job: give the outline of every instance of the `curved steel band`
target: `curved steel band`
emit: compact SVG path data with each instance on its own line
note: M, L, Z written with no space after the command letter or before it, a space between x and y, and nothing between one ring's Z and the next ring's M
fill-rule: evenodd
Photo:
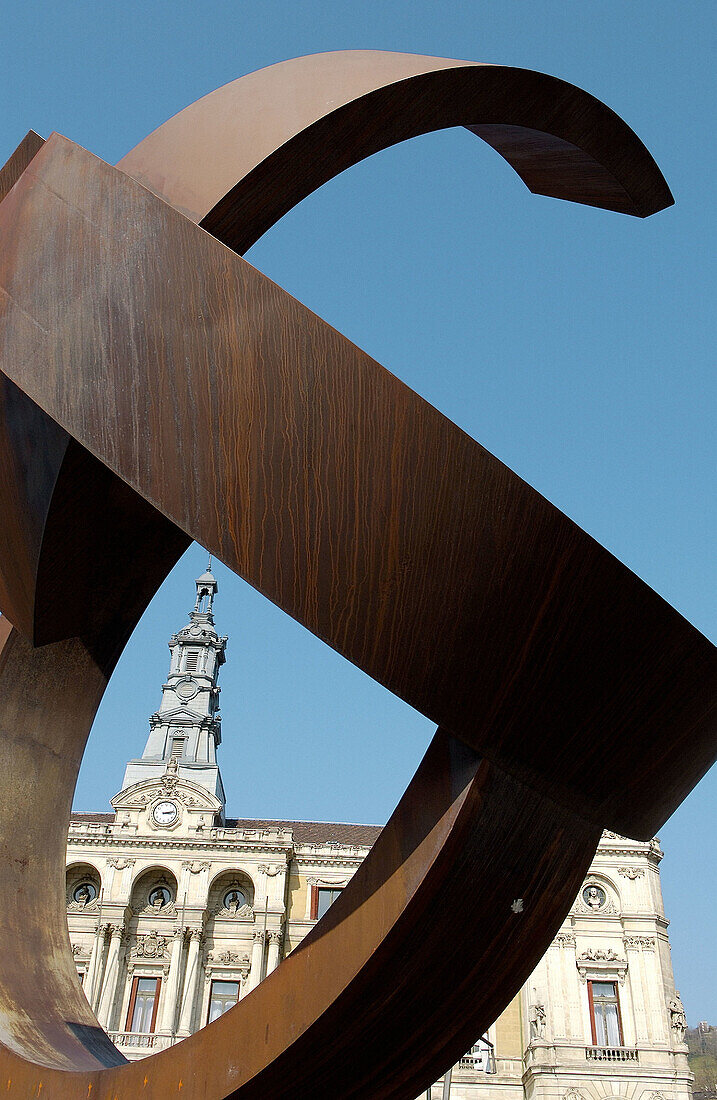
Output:
M646 217L673 201L660 172L635 135L605 106L569 84L522 70L406 55L351 53L297 59L241 79L180 112L113 168L64 138L27 136L0 180L0 381L0 730L0 832L6 854L0 923L7 949L0 958L0 1075L10 1096L194 1098L414 1097L458 1057L518 989L556 931L578 889L604 824L634 836L650 836L704 772L716 750L708 717L716 679L713 648L672 609L549 503L399 381L238 256L300 198L350 164L396 141L443 126L464 124L495 147L534 191ZM405 796L349 888L284 964L229 1013L178 1046L139 1063L125 1064L91 1014L73 974L60 876L74 781L93 716L115 662L146 604L192 537L328 643L439 724L439 731ZM78 604L73 580L81 567L91 599Z

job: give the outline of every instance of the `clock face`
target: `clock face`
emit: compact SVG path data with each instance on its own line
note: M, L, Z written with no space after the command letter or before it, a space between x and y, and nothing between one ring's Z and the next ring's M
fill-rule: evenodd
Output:
M175 803L171 801L162 801L155 806L152 812L153 820L160 825L171 825L177 820L178 814L178 809Z

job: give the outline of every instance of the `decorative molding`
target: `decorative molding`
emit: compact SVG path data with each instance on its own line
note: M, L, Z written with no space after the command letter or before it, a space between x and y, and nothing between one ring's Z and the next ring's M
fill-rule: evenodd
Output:
M584 1095L578 1088L573 1087L569 1088L563 1093L562 1100L584 1100Z
M241 957L239 953L230 949L226 949L222 951L215 950L210 952L207 957L208 962L213 965L232 966L236 966L239 968L250 968L250 962L248 954Z
M141 808L146 806L155 796L156 792L146 793L136 795L122 804L123 806L132 807L137 807Z
M274 877L280 873L285 869L285 865L273 864L268 865L262 863L257 866L257 870L261 873L265 874L270 877Z
M254 915L252 906L248 903L235 909L230 910L223 906L214 911L216 916L222 919L241 920L253 920Z
M171 773L169 770L160 778L158 782L162 792L168 795L175 795L177 786L179 781L178 770L176 761L169 761L168 768L172 768Z
M608 898L605 905L598 909L590 908L582 901L582 890L581 894L576 901L571 910L571 915L576 915L581 916L585 915L594 916L619 916L619 911L613 902Z
M655 946L655 939L650 937L642 936L625 936L623 942L627 948L636 949L642 948L646 950L654 950Z
M304 862L299 864L298 869L300 873L305 870L305 863L309 863L313 867L329 868L330 867L345 867L350 864L354 870L360 866L366 855L352 856L347 856L342 859L312 855L309 857L304 857ZM364 854L368 852L368 849L363 849Z
M657 854L652 848L648 851L635 847L626 847L619 847L607 848L599 847L597 855L600 857L611 857L622 860L631 859L647 859L653 862L658 862L661 857L657 858Z
M169 917L176 916L177 912L176 903L172 901L159 908L149 904L139 909L135 910L136 913L143 915L152 915L162 917Z
M598 962L615 962L622 961L615 951L610 948L606 949L594 948L590 948L582 952L578 958L578 961Z
M635 867L620 867L618 870L618 874L628 879L633 880L643 877L645 873L644 869Z
M310 886L315 886L339 889L343 889L348 885L351 876L344 875L342 878L333 877L329 878L314 876L309 877L307 881Z
M627 959L621 957L611 948L587 948L576 959L576 964L582 982L586 982L588 973L596 972L601 978L605 973L616 974L621 984L623 984L628 967Z
M175 892L172 884L164 872L158 877L146 883L143 889L142 893L146 892L147 901L145 905L137 907L134 912L156 916L165 917L175 916L177 912L176 901L172 896ZM170 896L170 900L162 904L150 903L149 897L162 886Z
M561 932L556 935L554 942L562 948L575 947L576 941L574 932Z
M211 861L202 861L196 860L192 861L186 860L181 863L182 868L187 870L192 874L198 874L205 870L209 872L211 865Z
M191 837L173 838L168 836L159 838L146 836L90 831L88 825L73 822L70 826L69 849L88 847L117 848L125 850L128 846L135 850L150 849L154 852L159 846L162 851L193 850L205 855L208 844L202 835L197 840ZM276 844L247 838L244 830L236 830L234 836L231 829L225 831L230 835L211 838L212 847L220 854L242 855L273 854L283 856L293 848L290 842ZM363 860L350 858L342 861L327 861L315 860L311 863L324 863L342 866L353 863L357 868ZM108 823L103 827L121 829L125 823L117 826Z
M283 930L279 929L280 930L270 930L267 932L267 936L269 943L275 943L280 945L283 939L284 935Z
M134 947L131 953L133 957L154 959L164 957L167 953L167 947L169 943L169 938L164 936L158 936L156 932L153 930L143 936L138 936Z
M84 902L77 902L73 900L69 901L67 905L67 909L68 913L82 913L93 914L99 912L99 901L97 897L88 903Z

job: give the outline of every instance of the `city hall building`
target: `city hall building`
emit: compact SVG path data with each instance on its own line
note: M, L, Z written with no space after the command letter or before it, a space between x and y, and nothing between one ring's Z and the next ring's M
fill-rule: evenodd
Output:
M196 600L187 625L170 639L170 669L142 756L129 762L111 813L72 813L67 852L67 911L72 948L82 986L98 1017L124 1055L133 1060L183 1040L246 996L303 938L353 876L381 830L371 825L225 818L225 791L216 757L221 740L218 677L228 641L214 627L215 579L209 570L196 581ZM437 1082L431 1093L436 1100L450 1091L453 1100L610 1100L689 1100L690 1090L684 1011L675 989L659 874L662 855L657 839L643 844L605 831L586 880L551 947L519 994L453 1070L449 1082Z

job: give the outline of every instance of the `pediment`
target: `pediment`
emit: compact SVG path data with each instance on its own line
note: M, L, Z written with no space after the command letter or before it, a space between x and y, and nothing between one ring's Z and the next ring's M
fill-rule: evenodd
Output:
M120 791L110 801L115 811L120 810L141 809L160 797L173 798L191 810L218 813L222 811L222 803L205 788L174 773L166 773L160 777L142 780Z

